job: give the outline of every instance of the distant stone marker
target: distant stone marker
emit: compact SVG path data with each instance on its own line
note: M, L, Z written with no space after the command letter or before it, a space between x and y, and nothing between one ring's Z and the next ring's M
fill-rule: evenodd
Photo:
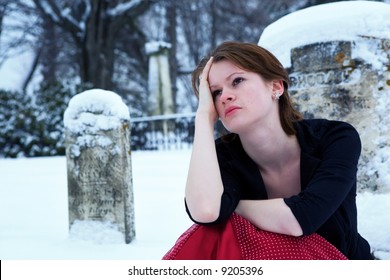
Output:
M76 223L79 229L84 223L86 227L91 227L91 221L99 222L121 232L126 243L130 243L135 236L134 215L134 205L132 181L130 135L130 118L128 109L118 94L108 91L95 89L82 92L72 98L64 115L68 181L69 220L70 228Z
M169 51L171 47L171 44L163 41L155 41L146 43L145 47L147 55L149 56L149 61L148 86L149 96L148 103L149 101L148 111L149 115L165 115L174 113L174 109L170 76L169 55Z
M357 129L361 137L363 148L358 171L358 189L385 190L390 190L390 115L388 111L390 106L390 5L385 3L362 1L348 1L315 6L288 15L266 28L259 41L259 45L266 47L276 55L287 69L290 76L290 85L289 92L298 109L303 112L306 118L323 118L346 121L354 125Z

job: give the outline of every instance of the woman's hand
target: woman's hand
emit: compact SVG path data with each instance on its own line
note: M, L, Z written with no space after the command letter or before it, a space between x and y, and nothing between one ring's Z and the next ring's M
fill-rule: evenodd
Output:
M209 73L211 67L213 62L213 57L211 57L205 66L200 77L199 76L200 81L199 88L199 102L197 111L197 115L201 114L203 115L204 114L208 116L210 120L212 120L214 124L218 119L218 115L214 105L214 102L212 94L210 90L210 86L208 81Z

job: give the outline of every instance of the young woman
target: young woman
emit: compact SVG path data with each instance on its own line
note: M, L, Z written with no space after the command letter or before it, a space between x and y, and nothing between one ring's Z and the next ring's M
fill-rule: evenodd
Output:
M288 74L278 60L267 50L254 44L231 42L226 42L217 47L208 58L203 59L193 73L192 83L199 100L195 121L195 134L185 193L185 203L188 214L196 224L183 234L172 249L165 255L163 259L372 259L368 242L357 232L356 185L356 175L361 146L359 135L352 126L344 122L319 119L304 120L299 112L294 109L288 94ZM214 141L214 127L218 117L230 133Z

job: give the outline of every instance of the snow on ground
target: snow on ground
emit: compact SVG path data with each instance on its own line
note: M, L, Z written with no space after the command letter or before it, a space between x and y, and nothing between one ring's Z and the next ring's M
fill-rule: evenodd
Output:
M101 259L122 260L159 260L174 243L180 234L192 224L185 212L183 201L184 187L190 155L190 150L178 151L146 152L134 151L132 157L134 193L135 197L136 239L128 245L118 243L117 238L108 232L103 233L86 231L69 234L68 219L66 157L56 157L9 159L0 159L0 259L84 259L97 260ZM359 227L361 234L368 239L380 258L390 260L390 194L379 194L366 193L358 195Z

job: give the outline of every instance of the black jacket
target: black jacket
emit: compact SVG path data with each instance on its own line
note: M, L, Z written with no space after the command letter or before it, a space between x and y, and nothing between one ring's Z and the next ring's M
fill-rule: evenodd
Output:
M358 234L357 229L356 188L356 179L357 165L361 150L361 143L357 131L350 125L344 122L315 119L311 120L303 120L296 123L297 138L301 148L301 192L297 195L284 199L285 203L289 206L300 224L305 236L315 232L324 237L350 259L371 259L370 247L367 241ZM221 199L221 208L219 218L211 224L221 223L228 219L241 199L259 200L268 198L262 178L257 166L244 151L238 135L233 140L227 141L220 138L216 140L217 154L224 188L224 192ZM187 207L187 213L191 216Z

